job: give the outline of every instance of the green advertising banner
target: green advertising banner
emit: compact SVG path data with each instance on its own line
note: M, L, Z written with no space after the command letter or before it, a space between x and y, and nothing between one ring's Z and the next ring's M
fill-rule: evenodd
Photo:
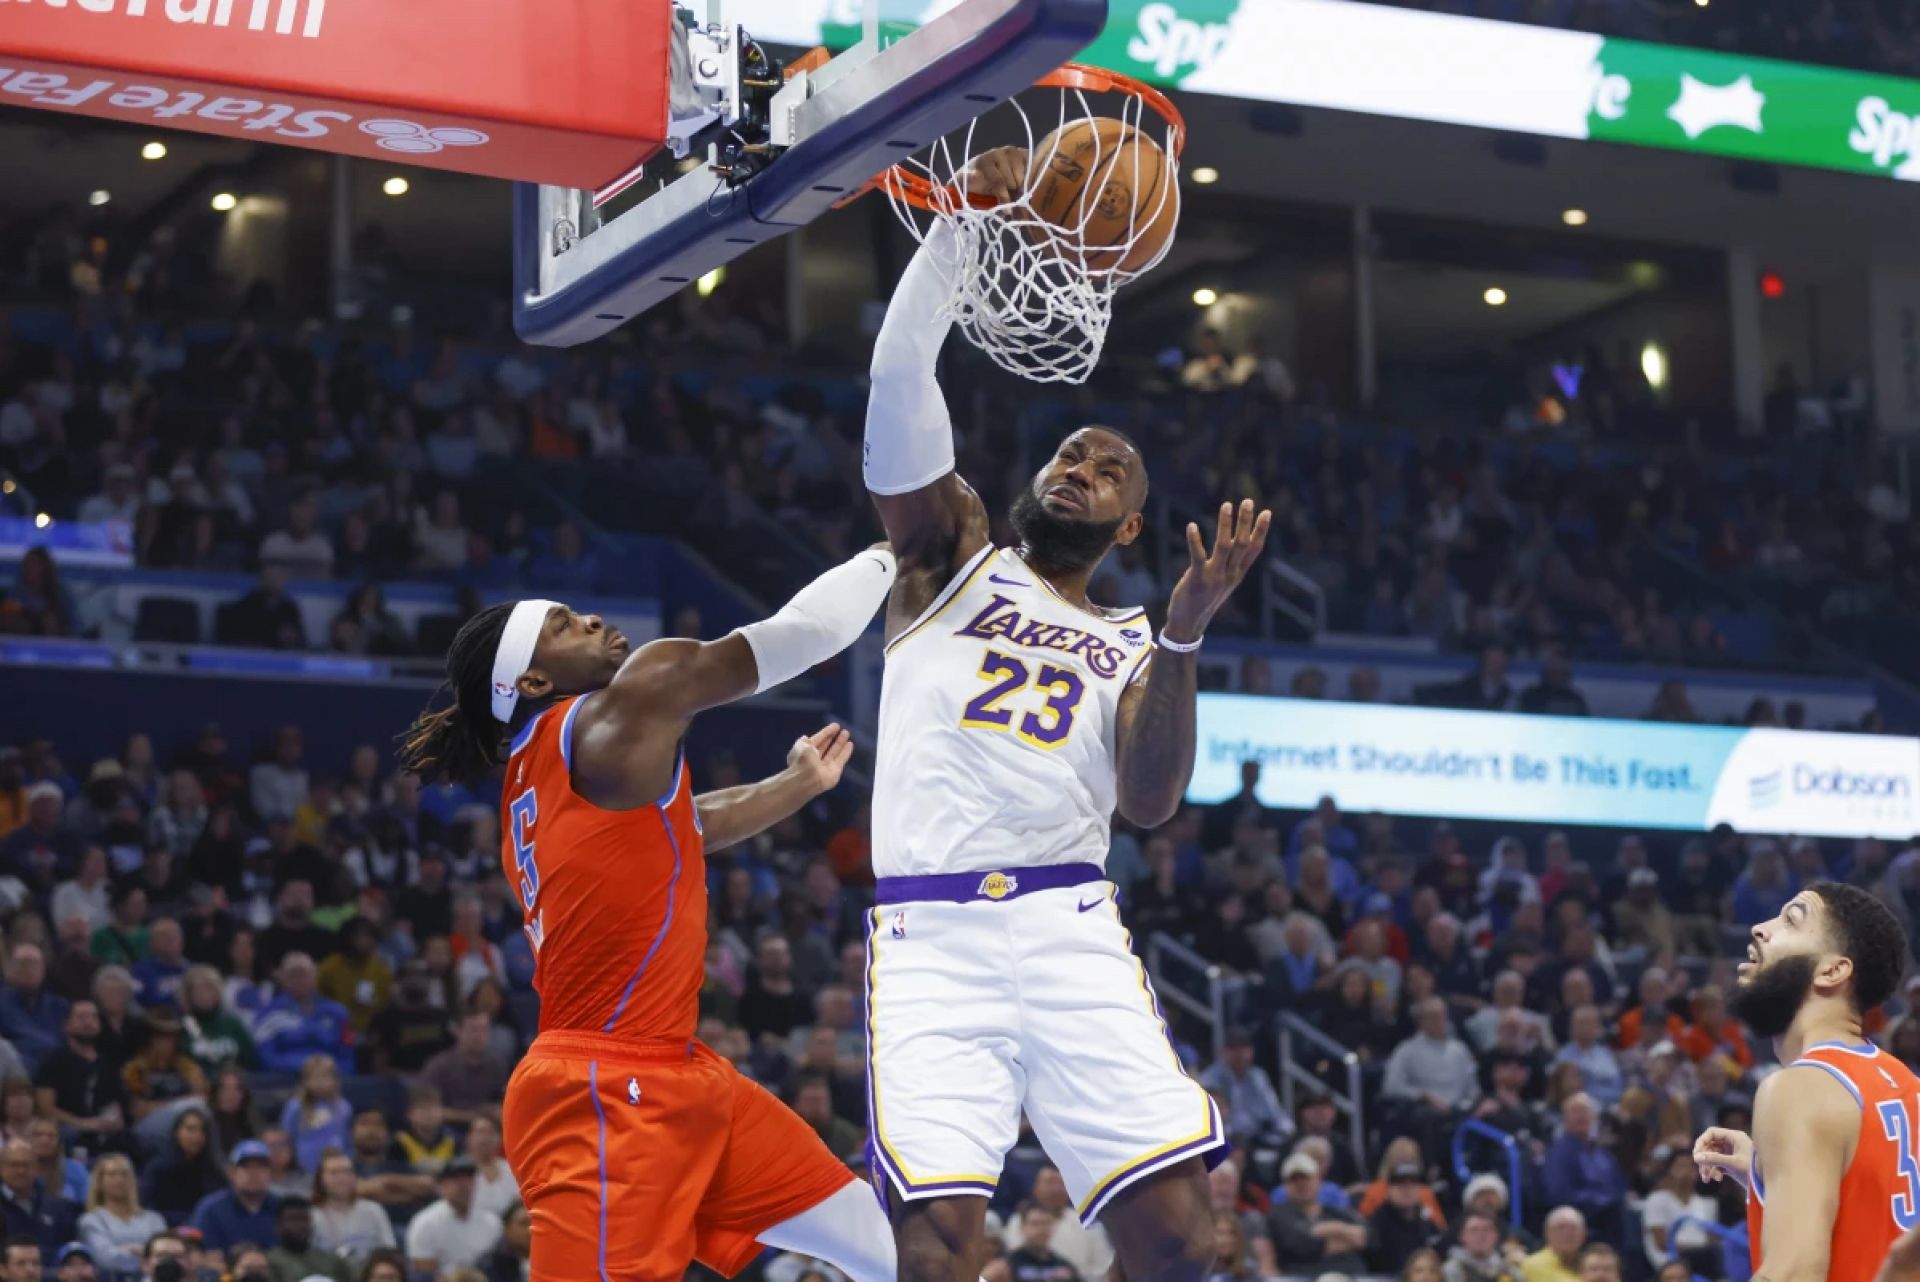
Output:
M1587 138L1729 157L1920 180L1920 81L1341 0L1111 0L1110 23L1081 59L1167 88L1568 138ZM791 45L849 47L860 39L863 3L880 4L884 34L894 37L954 7L958 0L736 0L731 10L755 37Z

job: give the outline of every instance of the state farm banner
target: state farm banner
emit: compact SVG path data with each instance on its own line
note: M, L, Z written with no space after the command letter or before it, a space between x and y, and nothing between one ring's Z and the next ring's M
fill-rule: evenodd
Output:
M668 39L673 5L663 0L250 0L0 0L0 102L576 188L599 187L659 148L668 120Z

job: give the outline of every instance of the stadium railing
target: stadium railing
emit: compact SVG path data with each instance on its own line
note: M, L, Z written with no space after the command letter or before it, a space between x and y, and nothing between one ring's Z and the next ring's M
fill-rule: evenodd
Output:
M1524 1161L1519 1141L1512 1134L1477 1119L1468 1119L1457 1126L1453 1134L1451 1158L1455 1176L1463 1189L1475 1173L1467 1162L1466 1147L1468 1136L1477 1136L1498 1145L1506 1155L1508 1167L1507 1176L1510 1221L1517 1226L1523 1222Z
M1325 1093L1334 1103L1337 1113L1347 1119L1351 1150L1361 1170L1367 1168L1366 1133L1361 1060L1356 1052L1332 1039L1301 1016L1283 1011L1278 1017L1278 1060L1283 1108L1290 1117L1296 1114L1296 1088L1303 1087L1316 1094ZM1301 1061L1295 1052L1301 1044L1342 1067L1346 1081L1345 1090L1339 1089Z
M1193 950L1162 934L1155 934L1148 940L1146 965L1155 987L1155 995L1202 1022L1207 1027L1212 1060L1218 1060L1225 1048L1227 988L1226 976L1220 967L1210 962ZM1197 987L1204 990L1204 998L1196 996L1192 990Z

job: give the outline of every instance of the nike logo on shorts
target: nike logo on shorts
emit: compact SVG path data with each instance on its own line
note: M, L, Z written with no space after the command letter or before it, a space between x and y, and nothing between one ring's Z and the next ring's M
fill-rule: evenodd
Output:
M1078 910L1081 914L1087 912L1107 902L1106 896L1100 896L1090 902L1081 902L1078 906Z
M1023 587L1028 587L1033 586L1029 583L1003 578L995 574L990 574L989 578L992 583L1008 586Z

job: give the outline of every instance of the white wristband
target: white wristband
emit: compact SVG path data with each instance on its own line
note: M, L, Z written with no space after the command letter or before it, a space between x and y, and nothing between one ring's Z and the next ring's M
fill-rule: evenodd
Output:
M1162 633L1156 639L1156 643L1159 647L1175 653L1191 653L1197 651L1201 646L1204 640L1204 634L1187 643L1176 642Z

